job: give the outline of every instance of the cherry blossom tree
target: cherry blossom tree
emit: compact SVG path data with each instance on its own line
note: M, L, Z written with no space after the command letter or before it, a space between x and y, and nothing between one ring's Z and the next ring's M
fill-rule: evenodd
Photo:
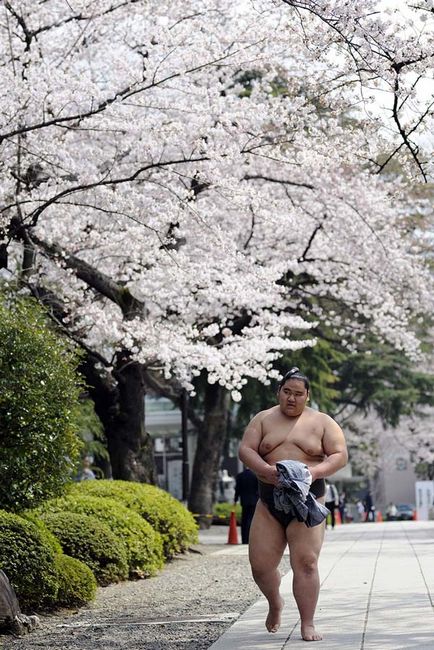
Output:
M0 259L13 280L49 302L62 325L89 353L88 375L97 384L96 365L106 368L99 394L117 391L106 425L116 477L150 479L133 468L144 464L143 393L146 376L193 390L193 379L205 371L210 393L195 473L198 498L191 507L209 512L224 430L223 407L230 391L234 400L249 376L267 382L277 374L272 364L280 353L316 343L311 329L320 321L333 328L351 349L371 330L409 355L418 355L418 341L412 325L416 316L431 305L431 278L420 259L418 243L406 227L408 178L429 176L430 168L412 137L429 120L430 108L419 107L413 123L404 111L418 99L414 75L424 76L430 60L431 31L406 41L405 65L398 66L398 45L404 37L387 14L346 7L347 3L199 0L179 3L145 0L9 0L0 8L0 64L3 82L0 92L1 238ZM381 89L385 82L396 106L393 115L398 137L388 131L388 116L367 114L363 93L370 83ZM407 174L404 179L386 174L391 160L400 155Z

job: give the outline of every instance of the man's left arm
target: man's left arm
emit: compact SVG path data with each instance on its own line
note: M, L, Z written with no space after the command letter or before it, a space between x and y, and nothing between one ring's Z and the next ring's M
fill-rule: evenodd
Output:
M348 454L344 434L341 428L332 418L323 413L324 421L324 433L322 442L323 448L326 458L316 466L309 468L313 481L320 478L324 478L332 475L347 464L348 460Z

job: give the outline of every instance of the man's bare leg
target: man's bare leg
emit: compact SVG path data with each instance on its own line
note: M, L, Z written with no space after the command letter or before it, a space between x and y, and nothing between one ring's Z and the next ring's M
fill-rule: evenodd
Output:
M263 504L259 501L256 508L249 535L249 556L254 580L268 601L269 611L265 624L268 631L274 633L279 629L281 621L281 615L284 603L279 591L281 578L278 567L287 543L284 530Z
M319 594L320 584L318 570L318 559L324 536L324 523L312 528L307 528L304 523L294 521L288 527L286 533L290 551L290 560L293 573L293 593L299 610L301 621L301 634L303 639L307 641L317 641L322 639L322 635L315 630L314 621L314 616Z

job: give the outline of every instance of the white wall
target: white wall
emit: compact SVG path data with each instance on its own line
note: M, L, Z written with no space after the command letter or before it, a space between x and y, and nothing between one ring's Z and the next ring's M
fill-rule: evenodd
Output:
M381 437L380 442L380 470L376 482L375 488L376 504L378 508L383 508L392 502L396 504L400 503L415 504L415 491L416 475L411 461L409 452L397 441L392 432L384 432Z

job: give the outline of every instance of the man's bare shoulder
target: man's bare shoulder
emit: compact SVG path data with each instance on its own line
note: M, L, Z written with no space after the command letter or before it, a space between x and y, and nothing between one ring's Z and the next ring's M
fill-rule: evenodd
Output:
M278 405L273 407L263 410L257 413L251 420L247 428L255 428L255 424L261 426L264 421L268 418L273 416L279 409Z
M259 412L256 417L262 421L267 418L271 416L273 416L279 413L280 413L280 409L278 405L274 406Z
M324 430L324 431L329 430L339 430L341 429L339 425L334 418L328 414L324 412L309 408L308 410L310 415L316 422L320 423Z
M307 413L313 417L321 419L332 419L328 414L322 411L306 406L304 410L305 413Z
M321 423L325 426L336 422L331 416L324 412L314 409L310 407L305 407L304 414L310 418L317 423Z

